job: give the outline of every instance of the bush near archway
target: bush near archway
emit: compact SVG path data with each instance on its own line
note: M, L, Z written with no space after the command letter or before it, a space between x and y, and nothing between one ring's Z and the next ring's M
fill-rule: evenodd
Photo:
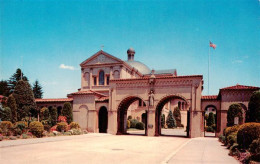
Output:
M161 116L161 127L164 128L165 128L165 115L163 113Z
M238 104L234 104L230 105L230 106L227 112L227 126L233 126L234 124L234 119L235 117L239 117L239 123L241 123L243 119L243 114L242 107Z
M144 130L144 125L145 127L144 123L140 122L139 121L136 125L136 129Z
M249 146L253 141L254 140L260 138L260 123L244 123L246 124L241 125L238 131L237 136L237 142L241 148L243 148L247 149Z
M207 126L213 126L215 123L215 118L213 113L211 112L210 111L207 121Z
M248 109L248 113L247 111L249 122L260 122L260 91L255 91L257 92L254 92L250 99Z
M30 130L32 133L34 135L39 138L42 137L42 134L44 130L44 127L42 123L37 121L34 121L30 123L29 126Z
M168 128L172 128L176 127L176 120L174 119L172 111L170 110L168 115L166 123Z
M176 121L176 125L177 127L181 127L181 115L179 107L175 107L177 108L174 108L174 110L173 114L174 118Z

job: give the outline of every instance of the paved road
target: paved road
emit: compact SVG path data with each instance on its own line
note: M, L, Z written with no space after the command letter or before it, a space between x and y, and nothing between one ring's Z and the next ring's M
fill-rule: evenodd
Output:
M233 158L228 156L228 151L221 147L219 142L215 138L205 139L193 139L173 137L156 137L134 136L127 135L123 136L118 136L106 134L97 134L89 134L78 136L51 137L47 138L9 141L0 141L0 163L17 164L24 163L28 164L33 163L53 163L57 164L62 163L100 163L147 163L151 164L156 163L174 163L177 161L182 163L182 161L187 162L187 158L190 159L189 163L197 162L202 162L204 163L208 161L209 157L204 155L206 150L210 154L214 155L219 155L219 151L221 151L221 159L214 159L214 162L219 162L238 163ZM208 144L213 144L212 148L209 148ZM196 156L194 152L198 152ZM204 146L197 146L199 145L206 145ZM197 160L202 158L204 160ZM202 147L204 147L202 152Z

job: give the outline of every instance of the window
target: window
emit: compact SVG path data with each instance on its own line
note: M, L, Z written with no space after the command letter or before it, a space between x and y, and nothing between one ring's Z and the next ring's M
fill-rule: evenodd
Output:
M104 71L100 71L99 74L99 85L104 85Z
M97 77L93 77L95 87L97 84Z
M107 75L106 80L107 85L109 85L110 76L108 76Z
M178 104L178 108L181 109L181 102L179 100Z

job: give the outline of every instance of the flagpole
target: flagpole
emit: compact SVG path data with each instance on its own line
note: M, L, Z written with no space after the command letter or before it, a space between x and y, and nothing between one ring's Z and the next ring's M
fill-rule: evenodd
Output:
M208 96L209 94L209 87L210 75L209 76L210 72L210 46L209 46L208 59Z

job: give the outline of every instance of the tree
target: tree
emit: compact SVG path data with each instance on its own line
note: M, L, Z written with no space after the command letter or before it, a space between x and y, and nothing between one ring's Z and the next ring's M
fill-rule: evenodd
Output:
M14 91L13 95L16 101L17 107L17 116L18 120L23 120L21 119L27 116L30 116L31 114L35 115L36 111L36 104L34 98L33 92L30 85L27 81L21 80L17 82L17 84Z
M10 95L9 96L7 100L7 106L11 109L12 117L11 121L14 123L17 122L17 107L15 99L13 95L12 94Z
M72 108L71 103L67 102L65 102L63 107L62 114L64 116L67 118L67 122L70 124L73 120Z
M179 107L175 107L177 108L174 108L174 110L173 114L176 121L177 127L181 127L181 115Z
M215 124L215 121L214 114L211 112L210 111L207 122L207 126L211 126Z
M234 124L234 118L237 117L239 118L239 123L241 123L243 118L243 116L242 107L238 104L234 104L230 105L230 106L227 112L227 126L233 126Z
M257 91L253 93L250 99L248 109L248 120L249 118L248 122L260 122L260 91Z
M43 107L40 111L40 116L41 120L48 120L49 118L49 109L45 107Z
M9 91L8 82L4 80L1 80L0 83L0 95L7 96L9 95Z
M36 80L33 85L33 89L34 97L37 98L42 98L43 93L42 88L38 81L39 80Z
M161 116L161 127L164 128L165 128L165 115L163 113Z
M171 110L170 110L168 115L166 123L167 123L168 128L172 128L176 127L176 122L173 116L173 114Z
M9 94L13 93L17 83L19 83L17 82L21 80L21 79L25 81L28 81L27 77L23 74L20 68L18 68L14 74L9 78L8 84L9 90Z
M12 117L11 109L8 107L4 107L6 108L2 108L1 112L0 110L1 114L0 113L1 116L1 120L4 121L11 121Z
M58 108L54 107L49 110L51 119L51 122L52 126L56 125L57 121L57 115L58 117L57 110L57 109Z

